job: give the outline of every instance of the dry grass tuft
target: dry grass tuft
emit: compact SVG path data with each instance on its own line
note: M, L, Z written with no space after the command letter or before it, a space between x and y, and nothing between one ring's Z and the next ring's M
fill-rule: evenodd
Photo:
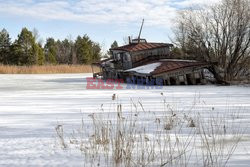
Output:
M113 94L111 103L109 109L110 112L99 112L88 115L89 118L82 118L82 122L80 128L73 131L68 140L64 139L67 134L64 135L63 127L59 124L56 128L57 136L60 146L65 149L76 148L80 150L83 156L83 160L87 166L108 166L127 167L140 166L144 167L157 166L167 167L200 166L212 167L227 166L227 164L241 140L243 135L243 131L239 124L228 118L231 114L220 114L215 111L208 113L201 113L196 110L179 110L167 104L164 98L164 109L157 113L147 110L140 99L136 102L131 99L130 110L125 108L120 102L119 96Z
M32 66L14 66L4 65L0 65L0 74L44 74L63 73L92 73L92 69L90 65L50 65L36 66L38 65ZM95 67L94 71L98 71L97 67Z

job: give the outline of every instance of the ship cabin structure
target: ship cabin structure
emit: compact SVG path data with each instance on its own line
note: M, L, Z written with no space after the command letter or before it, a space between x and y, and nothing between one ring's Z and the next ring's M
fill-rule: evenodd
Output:
M163 80L163 85L186 85L205 84L206 80L204 74L204 70L209 66L206 63L193 60L189 60L175 59L171 52L173 48L173 44L163 43L154 43L148 42L144 39L139 39L129 40L129 44L115 48L110 49L111 57L109 58L93 64L99 66L102 72L94 73L94 77L100 77L104 79L122 79L126 82L130 78L135 79L135 83L139 84L146 84L147 81L155 80L159 78Z

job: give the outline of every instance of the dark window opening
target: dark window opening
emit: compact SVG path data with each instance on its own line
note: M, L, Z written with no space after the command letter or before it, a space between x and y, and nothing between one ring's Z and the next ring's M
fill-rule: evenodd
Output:
M192 75L191 74L187 74L186 76L187 80L187 84L189 85L193 85L192 79Z
M197 79L196 80L196 84L201 84L201 79L199 78Z
M118 73L117 75L117 79L121 79L121 77L122 79L121 74Z
M174 77L170 77L170 85L176 85L176 78Z
M180 82L180 85L185 85L185 82Z
M168 82L168 80L164 80L164 85L169 85Z

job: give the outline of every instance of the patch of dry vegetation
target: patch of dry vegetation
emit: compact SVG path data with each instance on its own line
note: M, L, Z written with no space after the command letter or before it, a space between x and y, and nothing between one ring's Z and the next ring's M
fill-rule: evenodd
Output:
M92 69L90 65L54 65L32 66L14 66L4 65L0 65L0 74L44 74L63 73L92 73ZM93 67L96 68L93 70L98 71L97 67Z
M239 125L235 121L236 117L230 120L229 115L216 113L213 108L210 113L205 116L193 111L189 113L177 110L166 103L165 98L163 104L165 109L159 114L145 110L141 101L135 102L131 100L131 111L124 112L122 104L117 99L115 93L112 97L113 103L111 104L113 113L101 112L90 114L90 120L83 120L80 128L73 131L69 138L65 140L62 123L56 127L58 142L63 149L76 148L82 152L84 162L90 166L146 166L178 167L187 166L207 166L211 167L226 166L242 138L243 131Z

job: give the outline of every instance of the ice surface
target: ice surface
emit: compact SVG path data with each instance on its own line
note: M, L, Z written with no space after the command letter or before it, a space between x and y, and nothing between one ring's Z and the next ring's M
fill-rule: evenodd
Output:
M250 160L250 87L244 86L216 86L212 85L202 86L167 86L162 89L138 89L134 90L130 89L114 90L86 90L86 77L91 77L93 74L57 74L53 75L0 75L0 159L0 166L81 166L84 164L81 153L77 149L63 150L55 143L55 129L56 125L61 124L65 125L67 130L71 132L82 123L80 119L89 120L88 114L95 112L100 112L101 105L107 114L110 110L111 97L114 93L118 95L120 102L129 108L131 99L137 100L140 99L144 105L144 108L153 112L160 113L162 109L163 92L167 103L181 110L188 111L191 109L201 112L205 115L210 112L212 108L222 114L233 111L239 111L239 122L245 130L246 138L239 146L234 155L230 160L229 166L250 166ZM150 70L142 69L137 72L149 72L160 64L155 64L150 67ZM193 109L194 103L196 103L195 109Z

